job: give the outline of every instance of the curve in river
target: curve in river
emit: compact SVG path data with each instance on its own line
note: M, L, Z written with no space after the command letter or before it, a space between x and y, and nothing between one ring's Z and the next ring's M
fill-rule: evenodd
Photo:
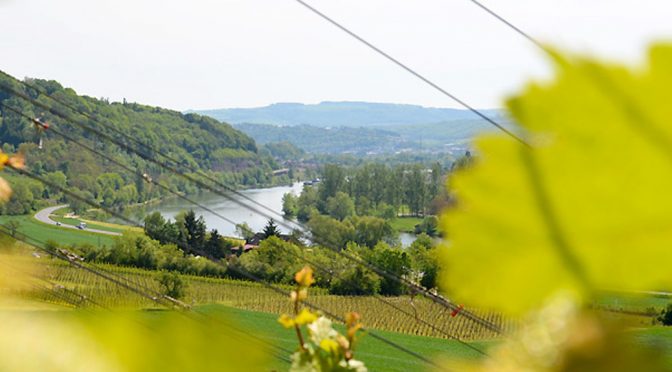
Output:
M234 202L214 193L204 193L200 195L190 197L191 199L228 218L238 223L246 222L254 231L261 231L267 222L267 217L262 216ZM197 207L181 199L172 199L147 207L146 212L151 213L158 210L166 218L172 219L182 211L193 209L196 214L204 217L208 229L216 228L220 234L227 236L236 236L234 225L209 212ZM283 186L270 188L242 190L240 193L257 202L270 208L282 215L282 196L290 191L298 197L303 187L301 183L296 183L291 186ZM402 246L407 247L415 240L415 235L401 232L400 239ZM231 193L231 197L246 204L251 204L251 202ZM279 229L286 234L290 231L280 224ZM272 214L266 210L262 210L267 215ZM274 215L276 222L281 217ZM256 209L261 208L253 204Z
M261 231L266 224L268 219L234 202L214 193L203 193L189 198L238 223L246 222L254 231ZM171 199L146 208L147 213L158 211L166 218L172 219L181 211L193 209L196 214L204 217L208 229L216 228L220 234L228 236L235 236L235 226L215 215L180 199ZM282 198L284 194L291 192L298 196L303 188L302 183L296 183L291 186L282 186L269 188L241 190L240 193L257 202L277 212L282 214ZM250 205L251 202L231 193L231 197ZM280 217L272 214L266 210L262 210L265 214L270 215L277 221ZM285 228L279 225L279 229L285 233L290 232ZM256 209L261 208L253 204Z

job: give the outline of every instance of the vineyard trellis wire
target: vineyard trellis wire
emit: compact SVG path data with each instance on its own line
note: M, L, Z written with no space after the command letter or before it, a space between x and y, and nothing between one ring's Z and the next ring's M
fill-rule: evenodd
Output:
M120 293L120 287L140 296L147 301L143 304L154 303L170 308L176 304L181 304L181 302L166 302L161 300L170 297L163 295L160 297L151 295L152 288L147 292L154 282L145 281L146 287L142 288L135 287L112 277L108 271L102 270L94 265L77 261L60 252L49 249L46 243L22 233L11 234L5 225L0 224L0 233L12 238L37 249L51 256L67 263L71 267L76 268L77 277L89 274L88 279L94 278L94 285L101 285L107 290L112 288L112 294L113 298L118 298ZM201 317L192 319L199 320L206 319L212 321L216 321L240 335L248 338L267 347L283 352L284 354L273 353L273 356L286 363L291 363L285 356L292 353L283 347L256 336L227 322L223 322L205 313L197 311L187 312L181 312L178 313L190 317L188 314L192 313ZM182 304L184 310L191 310L187 305ZM116 273L112 275L121 278L121 276ZM111 293L105 293L106 297ZM120 303L116 303L113 305L120 305ZM56 279L60 278L57 274ZM87 283L89 287L91 283Z
M132 225L141 227L140 225L117 212L109 209L94 201L84 198L77 194L27 171L8 165L9 169L33 179L44 183L92 207L101 209L113 216L119 218ZM377 334L370 330L368 334L372 337L394 348L426 363L433 366L438 367L433 361L397 343ZM227 267L241 275L259 283L265 287L274 291L288 298L290 292L266 282L241 268L231 266ZM342 317L332 313L312 303L306 301L305 304L315 310L321 311L325 314L338 321L343 323L344 319ZM145 292L127 285L125 285L129 289L151 300L153 297ZM77 266L80 266L88 271L94 272L93 270L65 257L65 259ZM215 260L204 252L197 252L216 263L222 266L222 262ZM112 278L109 279L123 285L125 284ZM31 238L29 239L39 242L39 240ZM10 233L0 230L0 231L6 234Z
M136 172L138 171L101 152L96 150L64 133L55 129L51 129L52 132L79 146L88 151L93 153L110 162L130 172ZM147 181L159 186L168 192L190 203L191 204L209 212L225 221L235 224L232 220L214 211L207 207L188 198L181 194L174 191L168 187L150 178ZM473 346L463 342L458 336L449 333L437 325L428 322L420 318L416 315L414 317L416 321L432 328L445 335L482 354L485 354L485 352ZM318 264L304 256L294 255L293 252L288 252L296 258L316 267L318 269L326 273L331 273L331 270ZM374 297L387 306L391 307L406 315L411 315L407 311L385 300L382 296L376 295ZM12 107L2 103L0 105L20 116L30 120L31 117Z
M52 113L71 123L79 126L105 140L109 141L126 150L134 153L142 158L194 183L201 188L207 189L236 203L264 217L269 218L267 214L257 209L246 204L240 200L233 198L229 195L187 175L179 172L175 167L169 166L146 154L142 153L122 142L92 127L54 109L14 89L3 84L0 84L0 88ZM356 256L343 251L338 247L334 247L327 241L322 239L318 236L312 235L311 240L332 250L350 261L363 266L373 271L377 274L411 288L416 292L427 298L452 310L457 310L458 306L438 294L431 291L424 287L405 278L396 276L373 264ZM497 333L501 333L501 329L495 325L484 320L467 310L460 309L459 315L467 318ZM287 224L280 219L279 223L287 228ZM24 84L24 82L14 79L18 82ZM135 222L130 222L135 225Z

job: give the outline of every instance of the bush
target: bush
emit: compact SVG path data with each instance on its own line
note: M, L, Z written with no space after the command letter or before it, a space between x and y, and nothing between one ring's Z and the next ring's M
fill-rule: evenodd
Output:
M296 246L290 243L284 241L274 236L262 241L259 247L241 256L239 262L240 266L246 271L263 280L275 283L291 284L293 281L293 274L301 268L301 261L299 258L302 254L301 250Z
M177 273L173 272L161 272L159 276L158 281L162 289L162 293L165 295L175 299L180 299L185 295L186 289L186 285L182 278Z
M423 219L421 223L415 226L415 234L419 234L424 233L431 237L439 236L438 227L438 221L437 217L433 216L428 216Z
M363 266L356 265L345 270L333 279L329 290L331 294L340 295L348 295L359 296L372 295L378 293L380 290L381 282L379 277L374 273L369 270L362 267Z
M366 259L385 272L392 275L396 278L400 277L404 277L410 273L410 260L406 252L397 248L392 248L384 243L378 243L372 251L366 253ZM380 283L380 293L383 295L396 296L400 295L404 292L405 288L401 281L391 279L387 277L382 277Z
M663 310L661 312L657 320L661 323L666 326L671 326L672 324L672 303L667 305L667 307Z

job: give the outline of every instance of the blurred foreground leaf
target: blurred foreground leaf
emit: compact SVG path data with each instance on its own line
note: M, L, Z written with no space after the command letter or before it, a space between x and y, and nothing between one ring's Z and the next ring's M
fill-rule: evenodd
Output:
M458 199L458 206L443 217L442 226L451 238L450 246L444 248L443 286L456 300L517 314L539 306L550 295L561 290L583 300L595 289L639 290L661 288L672 281L669 268L672 263L672 127L672 105L669 100L672 83L672 46L656 46L651 49L647 65L641 72L583 59L556 58L557 78L550 84L528 86L524 93L508 102L510 113L527 133L531 148L501 136L481 139L476 143L480 159L472 168L458 173L449 181Z
M0 318L2 329L0 336L0 370L5 371L231 371L250 371L263 370L268 366L264 348L251 339L235 333L218 321L196 321L173 311L157 312L114 313L102 312L98 313L71 311L39 312L13 312L1 311Z

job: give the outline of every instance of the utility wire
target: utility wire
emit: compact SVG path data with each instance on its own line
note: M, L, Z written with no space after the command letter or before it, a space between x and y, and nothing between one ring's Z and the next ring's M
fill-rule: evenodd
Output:
M161 301L161 297L170 297L160 294L157 296L152 295L153 290L147 290L146 288L128 288L132 286L124 285L113 279L111 279L109 273L102 272L101 268L92 268L76 261L59 252L55 252L49 249L45 248L46 243L22 233L18 233L19 237L10 233L5 225L0 224L0 233L29 245L54 257L63 260L76 267L82 269L134 292L159 304L166 306L168 303ZM240 329L228 323L219 321L220 323L247 337L266 345L277 349L286 354L291 354L291 351ZM219 320L204 313L193 311L194 314L202 316L210 320ZM291 361L282 355L274 354L274 356L284 362L291 364ZM183 304L183 309L190 310L188 306ZM110 309L98 304L100 306L110 311ZM171 307L172 301L167 307ZM61 296L64 301L69 302ZM76 304L70 303L76 306Z
M10 263L0 260L0 265L1 265L23 276L27 276L36 281L44 282L45 284L31 283L31 286L36 289L50 293L54 297L58 298L67 303L77 308L81 307L83 302L88 302L95 306L106 309L104 306L92 300L88 297L66 287L55 283L47 279L34 274L11 265ZM73 300L72 297L67 296L66 293L76 297L80 300L79 301Z
M130 172L136 172L135 170L125 165L101 152L96 150L85 144L51 127L50 131L74 143L92 153L99 156L124 169ZM146 180L164 188L170 193L181 198L191 204L197 207L205 210L226 221L235 225L235 221L229 219L220 214L213 211L207 207L184 196L157 182L150 178ZM459 339L458 337L448 333L435 325L417 317L414 317L420 322L429 326L433 329L461 343L470 348L474 349L484 355L484 352L475 348L471 345ZM291 255L307 263L328 274L332 274L331 270L308 259L308 258L297 255L290 251ZM374 297L383 303L407 315L411 314L386 300L377 294ZM1 106L31 121L31 117L12 107L0 102Z
M116 212L107 208L96 202L82 197L27 171L15 168L10 165L7 167L18 173L44 183L49 186L61 192L69 192L70 196L83 202L93 207L101 209L110 214L123 219L135 226L140 226ZM434 362L411 350L371 331L367 332L372 337L416 358L436 367L440 367L434 363ZM284 295L288 297L290 293L259 278L241 268L228 265L224 266L276 292ZM101 276L122 286L151 300L156 301L153 296L149 295L143 291L124 284L108 276L99 274L94 270L85 266L80 263L70 259L67 256L61 255L61 259L65 258L72 264L85 270ZM345 322L343 318L332 313L316 305L306 302L307 306L320 311L341 322ZM215 260L206 253L201 251L203 256L208 258L217 264L222 265L222 263ZM167 296L163 296L174 301L178 301ZM42 250L49 252L45 247Z
M526 39L544 52L544 53L551 54L551 52L540 42L529 34L518 27L494 11L477 0L468 0L470 1L505 25L513 30L521 36Z
M456 341L466 347L482 355L488 356L486 352L462 340L458 337L444 330L433 323L426 321L419 317L407 311L387 300L383 297L375 293L374 298L386 305L391 307L404 314L415 319L415 320L428 326L434 330ZM307 258L299 256L290 250L285 251L285 252L306 262L313 266L317 269L328 275L333 274L332 270Z
M418 359L436 368L444 369L431 360L399 344L379 335L373 331L362 328L360 329L365 332L370 336L394 348ZM289 298L290 292L282 289L267 282L266 282L245 270L239 267L235 267L230 265L227 268L231 269L244 276L263 285L265 287L277 293ZM302 302L307 306L314 310L319 311L342 323L346 323L344 318L306 300Z
M214 184L256 205L281 218L283 218L282 214L267 206L240 192L231 186L224 183L209 175L203 171L183 162L171 155L167 154L156 147L142 141L118 129L112 125L106 125L96 116L78 108L66 101L49 94L37 85L21 80L17 79L1 70L0 73L18 82L26 87L67 108L106 128L123 137L124 139L136 144L149 151L169 160L177 166L185 168L191 172L198 174Z
M148 176L144 176L141 172L105 154L61 131L53 127L50 127L48 132L52 132L92 153L129 172L143 179L148 182L157 186L169 193L216 216L221 219L236 226L235 221L193 200ZM1 106L16 114L29 120L33 120L30 116L0 101L0 106Z
M165 169L174 174L194 183L201 188L209 190L234 202L239 205L267 218L272 218L262 211L246 204L240 200L233 198L228 194L214 188L197 179L182 173L174 167L165 164L148 155L143 153L112 137L94 128L32 98L25 94L5 85L0 82L0 88L25 100L71 123L79 126L105 140L109 141L126 150L134 153L144 159ZM343 251L338 247L332 247L329 242L313 235L311 240L333 250L350 261L364 266L381 276L412 288L425 297L452 310L459 309L453 303L421 286L406 279L392 274L361 258ZM460 315L497 333L501 333L501 329L496 325L479 317L468 311L460 309ZM138 225L124 216L120 217L133 225ZM279 224L290 229L289 225L280 219ZM121 216L117 213L116 217Z
M295 1L310 11L333 25L369 48L406 71L441 93L487 122L525 146L530 147L529 143L519 136L506 128L501 124L497 122L455 95L449 92L431 80L392 56L330 17L302 0L293 0Z

